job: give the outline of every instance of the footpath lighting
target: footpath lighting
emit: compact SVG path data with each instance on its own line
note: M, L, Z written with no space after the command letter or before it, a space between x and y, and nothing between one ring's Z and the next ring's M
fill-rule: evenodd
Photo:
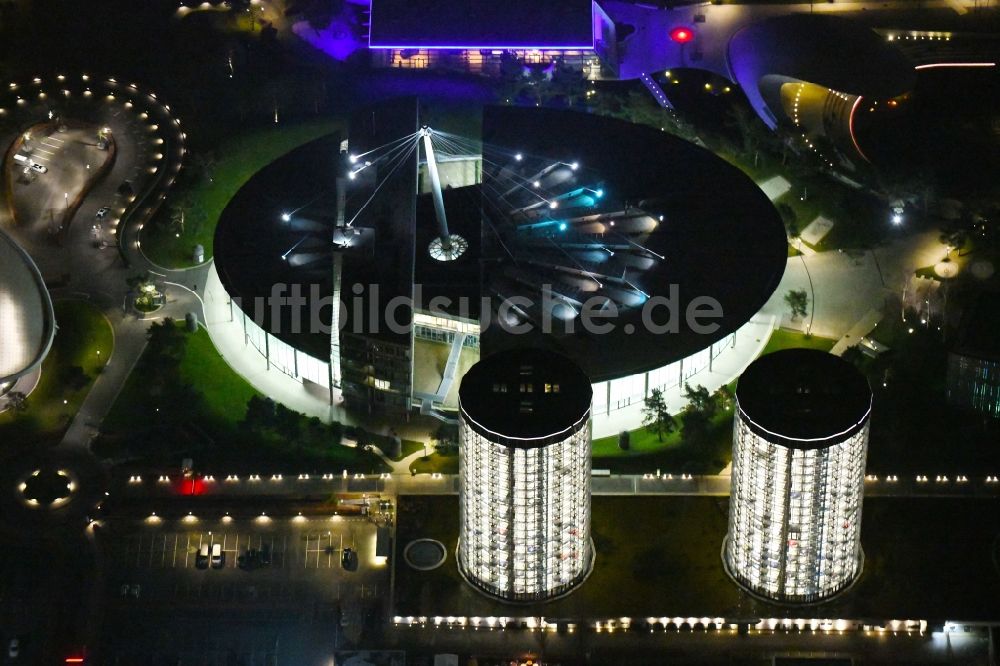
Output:
M291 214L287 212L283 212L281 215L281 220L286 223L291 221Z

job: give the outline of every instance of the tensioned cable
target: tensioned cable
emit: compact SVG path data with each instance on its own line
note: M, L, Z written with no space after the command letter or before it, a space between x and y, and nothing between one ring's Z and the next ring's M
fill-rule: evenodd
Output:
M375 197L384 184L388 181L399 167L407 161L412 153L417 149L418 142L414 140L409 149L406 153L390 171L380 183L376 187L372 194L345 226L351 227L354 222L357 218L367 207Z

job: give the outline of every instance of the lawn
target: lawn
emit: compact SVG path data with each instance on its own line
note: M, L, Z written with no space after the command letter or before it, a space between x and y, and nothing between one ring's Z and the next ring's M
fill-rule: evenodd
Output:
M993 543L1000 532L1000 518L995 499L867 499L863 507L862 542L866 558L865 569L855 587L828 603L807 607L782 607L755 600L731 582L723 570L720 553L728 522L728 499L707 497L595 496L592 505L592 530L597 554L593 574L570 596L542 605L511 606L497 603L473 591L458 575L454 556L458 532L458 498L454 496L402 496L400 500L395 563L394 614L404 616L540 616L571 619L660 616L744 618L797 617L834 618L924 618L930 620L1000 618L1000 576L992 560ZM400 557L403 548L415 538L434 538L445 544L449 557L442 567L425 573L410 569Z
M199 243L204 247L206 260L212 257L216 224L229 201L256 172L283 155L304 144L343 128L341 119L324 119L290 125L252 130L238 137L227 140L217 150L218 157L211 172L211 183L200 177L195 183L190 178L173 192L151 223L146 225L141 235L142 248L147 257L161 266L169 268L191 267L193 247ZM166 222L169 215L169 202L186 199L192 202L191 208L201 212L205 221L196 231L189 230L177 238Z
M761 355L772 353L783 349L804 348L828 352L832 349L836 342L834 339L811 335L807 335L800 332L780 329L773 332Z
M459 470L459 456L457 452L446 454L435 452L428 456L418 458L411 464L410 469L418 474L425 473L458 474Z
M594 468L609 469L614 473L645 473L654 472L658 469L665 473L715 473L727 465L731 456L732 411L722 411L713 418L704 442L685 443L678 431L664 436L662 440L643 427L630 431L630 446L626 452L619 448L617 435L594 440L593 445ZM761 355L789 348L806 348L829 351L837 341L832 339L807 335L794 331L778 330L773 332ZM735 391L735 381L729 387Z
M93 382L103 369L112 354L114 340L112 328L101 312L86 301L55 301L54 306L58 329L51 350L42 365L42 371L38 386L28 397L26 411L19 413L8 411L0 414L0 441L15 443L57 444L88 393Z
M197 332L188 336L186 351L180 366L180 374L182 379L196 388L206 396L206 415L214 420L234 426L244 417L249 399L255 395L260 395L248 382L231 369L215 348L207 331L202 327Z
M195 458L202 469L224 469L240 471L249 466L254 470L287 472L325 470L373 473L388 471L387 466L374 454L361 449L339 445L342 429L280 408L268 424L247 425L248 401L264 397L224 362L204 328L192 333L184 332L184 323L176 322L182 341L179 359L174 363L164 363L151 348L147 348L103 425L102 438L96 449L101 457L118 458L132 457L154 465L174 463L183 455Z
M402 439L401 442L401 452L399 457L395 457L389 458L396 462L400 461L408 456L423 450L424 444L423 442L414 440Z

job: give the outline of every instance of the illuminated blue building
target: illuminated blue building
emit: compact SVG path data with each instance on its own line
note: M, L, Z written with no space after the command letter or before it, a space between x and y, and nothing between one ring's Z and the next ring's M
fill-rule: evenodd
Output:
M527 65L546 65L558 59L567 64L579 67L592 79L614 77L617 73L616 41L614 23L601 7L591 0L512 0L504 2L478 3L473 12L468 4L436 0L372 0L369 44L375 63L384 66L408 68L445 68L480 73L499 73L505 57Z
M957 343L949 354L947 381L947 399L952 405L973 410L1000 419L1000 346L997 341L997 331L1000 324L1000 293L987 293L982 295L963 318Z

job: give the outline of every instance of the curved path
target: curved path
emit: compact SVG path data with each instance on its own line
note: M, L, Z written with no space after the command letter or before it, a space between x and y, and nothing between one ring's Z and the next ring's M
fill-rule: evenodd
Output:
M193 287L204 283L207 266L184 271L164 271L144 258L136 241L138 229L154 215L174 184L186 152L180 122L152 91L108 77L79 74L71 76L61 75L49 80L14 81L0 88L0 145L8 146L17 139L17 128L60 117L79 119L94 127L109 127L117 148L117 157L109 172L95 183L83 199L59 243L30 232L36 220L22 219L14 230L8 206L0 206L0 224L12 231L19 242L25 246L50 280L60 284L50 289L56 298L86 299L99 307L112 324L116 344L111 358L89 393L62 440L62 447L88 447L144 349L149 321L166 317L182 318L191 311L203 319L202 305ZM167 305L150 318L135 312L128 306L128 278L149 271L167 285ZM108 206L111 210L96 230L95 225L97 209ZM127 181L132 191L122 185Z

